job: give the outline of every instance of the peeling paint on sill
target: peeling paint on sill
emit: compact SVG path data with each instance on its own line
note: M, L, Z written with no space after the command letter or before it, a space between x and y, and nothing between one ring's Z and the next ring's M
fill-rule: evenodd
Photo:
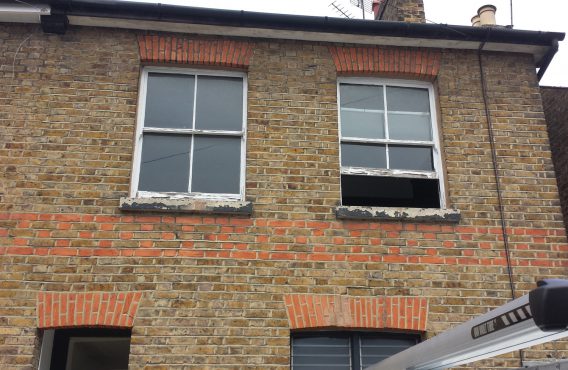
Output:
M459 223L461 216L460 211L455 209L412 208L396 207L372 207L350 206L338 206L335 210L337 219L363 219L370 220L393 221L417 222L426 223Z
M187 199L151 198L126 198L122 197L120 201L119 209L123 211L136 212L166 212L189 213L220 214L250 216L252 213L252 202L245 201L221 200Z

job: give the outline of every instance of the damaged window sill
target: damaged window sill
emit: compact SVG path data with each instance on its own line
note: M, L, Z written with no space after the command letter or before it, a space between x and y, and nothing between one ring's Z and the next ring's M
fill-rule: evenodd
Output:
M121 197L119 209L122 211L135 212L164 212L187 213L212 214L221 214L247 216L252 215L252 202L246 201L224 200L213 200L184 198L180 199L164 198L129 198Z
M374 207L352 206L339 206L335 208L336 218L341 219L376 220L381 221L398 221L424 223L459 223L461 216L460 211L455 209L414 208L398 207Z

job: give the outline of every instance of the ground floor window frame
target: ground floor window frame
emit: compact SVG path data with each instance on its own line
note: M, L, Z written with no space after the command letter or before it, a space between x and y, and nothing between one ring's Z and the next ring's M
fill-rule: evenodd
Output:
M380 361L402 350L419 343L422 339L419 333L384 332L368 331L333 331L310 331L306 332L302 331L291 334L290 346L291 356L290 366L291 370L307 370L313 367L314 369L345 370L361 370L370 365ZM308 366L303 365L303 361L297 360L310 349L309 346L317 345L317 338L330 338L342 340L349 345L349 362L348 367L338 361L330 360L328 364L314 362ZM368 346L374 341L376 345L378 340L384 343L383 353L388 353L387 357L378 355L372 356L365 355L363 351L368 351ZM326 354L322 353L322 357L331 355L331 359L341 350L346 350L337 343L338 348L333 348L334 343L327 348L321 347ZM399 344L406 343L409 345L404 348L399 348L396 352L394 348L387 349L386 346L395 346L397 341ZM299 341L305 342L306 344L300 351ZM363 340L367 341L367 348L364 348Z

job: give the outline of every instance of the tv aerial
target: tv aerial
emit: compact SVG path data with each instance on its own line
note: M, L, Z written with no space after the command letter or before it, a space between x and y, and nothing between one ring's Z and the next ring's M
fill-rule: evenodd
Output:
M372 13L372 0L350 0L350 4L361 9L362 13L363 19L366 19L366 13ZM345 18L355 18L346 6L336 0L329 4L329 7L333 8L339 15Z
M353 18L353 16L345 7L340 4L337 3L337 1L333 1L333 2L329 4L329 7L333 8L339 15L345 18L349 18L347 19Z
M372 13L372 1L374 0L350 0L350 3L355 6L361 9L362 11L363 19L365 19L365 13Z

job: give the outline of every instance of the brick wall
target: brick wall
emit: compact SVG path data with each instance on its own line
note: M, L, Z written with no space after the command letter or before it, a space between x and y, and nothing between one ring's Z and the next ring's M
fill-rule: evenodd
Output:
M553 161L557 178L563 214L566 226L568 230L568 151L565 146L568 141L568 88L552 87L546 87L542 86L541 92L546 120L547 122Z
M424 4L423 0L379 0L375 13L375 18L386 21L395 21L419 23L426 23L424 8Z
M0 368L27 369L38 358L37 309L39 292L101 293L142 292L133 325L130 365L132 369L219 368L287 369L290 363L289 334L294 327L286 301L298 296L342 302L371 302L376 296L408 303L425 298L429 309L423 325L428 337L509 301L510 294L476 52L440 50L436 86L449 205L463 211L459 225L337 220L333 210L340 200L336 82L338 72L328 44L289 41L239 40L254 43L248 69L248 120L246 196L255 205L252 217L189 214L123 213L118 209L119 199L129 194L140 58L136 32L72 27L65 36L45 35L32 26L0 26L0 168L2 188L0 242ZM530 56L489 54L484 57L492 118L494 123L507 226L510 236L514 282L519 295L534 287L535 279L564 276L566 269L567 246L537 81ZM557 343L526 352L528 358L563 355L565 346ZM519 360L512 355L475 365L484 369L516 367ZM389 309L401 329L408 324L396 310ZM361 327L356 318L336 324L346 328Z

